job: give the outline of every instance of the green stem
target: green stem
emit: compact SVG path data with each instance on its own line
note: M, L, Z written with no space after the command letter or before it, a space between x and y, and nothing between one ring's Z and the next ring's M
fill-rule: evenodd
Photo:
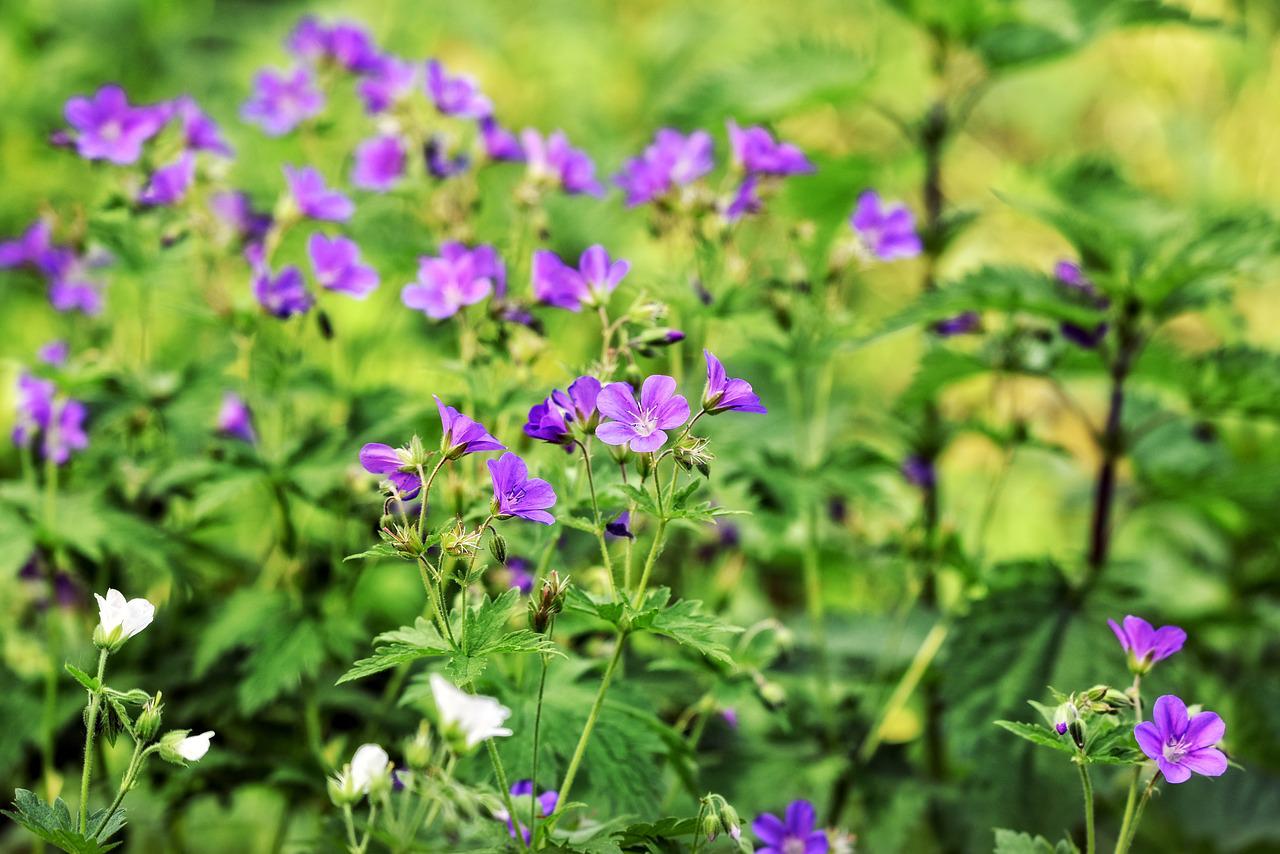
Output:
M819 708L824 724L829 728L831 723L830 672L825 629L825 609L821 588L817 501L809 505L806 521L807 530L803 555L803 576L806 603L816 657L815 684Z
M429 476L426 476L424 468L420 463L417 467L417 473L421 483L418 528L418 534L420 538L425 536L425 520L429 493L434 480L447 461L447 457L442 455Z
M508 815L511 819L513 825L516 829L515 835L522 851L527 849L523 834L519 832L519 822L510 791L510 788L504 767L499 756L493 739L489 738L485 740L490 758L504 802Z
M1078 761L1077 765L1081 781L1083 793L1086 829L1086 854L1096 854L1094 814L1094 796L1092 784L1086 764L1082 761Z
M639 608L642 603L657 556L661 550L667 522L667 518L659 518L653 541L644 565L638 587L633 600L633 607Z
M619 600L610 553L605 536L594 482L592 462L589 446L585 443L580 441L578 443L583 455L594 517L594 529L614 601Z
M344 803L342 807L349 845L350 854L358 854L359 848L354 825L354 821L350 805Z
M99 825L98 832L93 835L96 840L110 821L126 795L131 789L137 774L140 770L140 762L144 755L144 744L139 741L135 743L134 750L118 790L103 819Z
M106 649L101 649L99 657L97 676L99 690L91 696L86 723L86 735L80 792L79 819L78 825L80 834L85 834L87 827L89 786L92 774L94 744L98 712L101 700L101 685L104 675L108 653Z
M540 729L543 707L544 695L549 665L548 655L541 655L541 672L535 711L535 718L532 739L532 747L531 778L533 782L534 790L530 808L530 837L533 841L535 846L538 844L537 825L538 802L537 797L539 755ZM550 638L551 627L547 633Z
M1127 854L1135 836L1145 807L1151 796L1159 775L1158 771L1154 772L1132 814L1131 821L1127 821L1122 827L1120 836L1115 850L1116 854Z
M377 804L371 802L365 832L359 846L359 850L360 854L364 854L367 850L373 828L378 812Z
M548 819L547 826L553 827L566 806L570 801L570 793L589 740L602 708L605 696L615 670L622 656L627 636L624 631L618 635L614 653L607 665L583 730L579 738L562 783L558 790L558 800L556 808Z

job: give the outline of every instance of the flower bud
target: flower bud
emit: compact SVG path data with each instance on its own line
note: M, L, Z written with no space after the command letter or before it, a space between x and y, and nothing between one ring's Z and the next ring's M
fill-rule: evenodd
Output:
M365 794L356 786L352 778L350 764L345 764L339 773L327 779L327 790L332 803L339 807L355 805Z
M771 709L777 709L786 703L786 693L784 688L777 683L761 679L757 686L759 695L762 701Z
M159 752L162 759L172 763L184 766L192 762L200 761L209 749L211 740L214 735L214 731L209 731L196 735L190 735L190 730L175 730L167 733L161 738Z
M563 608L563 602L569 588L569 577L561 579L557 571L553 570L547 574L538 596L531 598L528 606L530 626L533 631L540 634L545 633L552 620Z
M491 537L489 545L491 554L499 565L506 563L508 554L507 543L504 537L495 530L491 531Z
M155 736L160 726L163 708L161 692L157 692L154 698L147 701L140 712L135 724L135 730L139 743L149 743Z
M482 534L478 531L468 532L460 519L454 527L442 535L440 543L442 549L453 557L468 557L474 554L479 546Z
M713 812L709 812L703 817L702 829L708 840L712 842L723 829L719 817Z
M709 463L714 460L714 455L707 450L709 442L705 437L687 435L674 447L674 459L686 472L696 468L704 477L709 477Z
M430 729L426 721L422 721L415 735L405 743L403 754L409 767L417 769L424 769L430 765L432 753L432 743Z

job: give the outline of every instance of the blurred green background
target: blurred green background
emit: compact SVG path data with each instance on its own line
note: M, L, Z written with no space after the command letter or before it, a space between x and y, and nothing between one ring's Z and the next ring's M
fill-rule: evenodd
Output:
M978 81L931 79L926 39L894 9L872 0L645 2L466 2L266 3L6 0L0 22L0 235L16 234L46 207L73 221L119 189L112 172L47 145L66 98L114 80L144 103L189 92L219 121L238 154L228 177L267 207L280 187L279 164L314 160L337 177L365 122L353 97L329 107L336 126L312 149L292 137L272 141L236 118L258 67L288 65L281 41L304 12L365 23L382 47L407 57L434 57L477 77L509 127L563 128L610 175L662 125L710 128L724 157L723 120L766 121L816 159L818 174L794 181L769 209L778 221L841 219L866 185L920 209L921 159L893 124ZM117 400L91 422L91 433L148 425L120 449L98 443L74 473L79 483L118 491L136 511L156 486L156 468L202 455L220 391L253 377L296 377L294 359L332 366L358 413L349 417L304 382L257 403L266 448L289 448L292 417L318 422L312 477L327 489L351 480L358 443L432 429L430 393L477 395L486 377L460 378L397 295L439 237L407 225L403 198L364 200L351 233L376 260L384 285L367 303L342 303L334 318L341 347L329 348L311 328L256 332L225 314L252 309L247 272L236 260L210 260L191 246L134 260L109 275L108 312L97 322L56 315L33 279L0 277L0 431L9 432L13 378L47 339L67 336L90 354L77 382L89 389L104 373L122 379ZM1005 202L1085 154L1115 161L1132 181L1183 207L1257 206L1280 214L1280 3L1208 0L1181 4L1206 17L1226 17L1240 32L1145 27L1110 33L1064 59L1006 75L987 90L946 156L943 184L950 204L982 214L942 261L943 279L992 261L1046 267L1070 250L1057 234ZM1275 497L1210 520L1175 503L1126 506L1114 555L1144 612L1194 628L1198 659L1170 665L1171 682L1197 686L1240 734L1231 746L1250 770L1167 794L1147 822L1178 818L1177 827L1152 834L1177 850L1280 850L1280 753L1275 632L1279 627L1277 551L1260 507L1280 510ZM389 566L359 572L339 560L369 536L375 501L351 489L346 505L299 511L300 538L320 552L298 562L278 554L261 520L275 513L272 493L256 484L232 485L177 514L229 513L178 542L121 516L80 517L68 501L63 522L116 555L112 537L131 538L153 561L103 561L85 588L123 576L171 609L211 621L220 601L257 574L335 573L349 583L311 611L339 645L363 655L366 638L414 615L418 582ZM1071 567L1083 552L1095 456L1087 436L1045 385L1010 378L960 385L942 401L948 416L1024 422L1069 453L1019 453L1016 464L984 437L959 439L943 457L944 527L986 562L1049 558ZM903 558L874 548L909 528L916 498L892 472L879 472L827 532L821 559L833 650L851 664L836 675L847 692L882 698L929 624L895 614L904 600ZM322 819L313 799L321 771L278 767L261 755L167 783L163 800L131 797L131 850L270 850L284 839L303 851ZM51 646L34 627L31 595L15 577L31 546L16 529L0 527L1 789L33 783L39 771L33 703ZM744 523L741 562L693 585L741 625L774 613L803 635L798 556L804 535L794 514L766 510ZM712 732L712 779L733 790L742 811L779 810L792 796L822 799L845 758L784 736L771 743ZM842 435L899 456L904 448L880 417L913 378L921 336L901 333L839 355L831 419ZM642 216L613 198L552 201L553 236L558 247L600 242L633 262L632 288L680 289L688 262L648 237ZM886 730L886 741L905 746L873 771L891 783L844 817L871 851L911 850L923 796L909 785L908 749L920 736L920 708L910 703ZM1168 340L1195 354L1229 341L1276 348L1280 295L1274 279L1241 287L1234 302L1173 325ZM238 730L266 729L278 741L302 740L300 714L282 686L230 713L189 678L187 651L169 663L177 707L204 714L221 734L216 746L234 755ZM786 374L771 362L763 327L724 313L706 320L705 340L770 402L785 397ZM917 294L922 268L914 261L869 272L858 291L854 323L865 332ZM520 369L528 387L551 388L595 345L566 317L549 321L556 354ZM727 483L718 496L731 507L759 503L743 484L756 424L715 425ZM1003 824L1053 835L1075 819L1077 794L1068 768L1043 771L1043 822L995 816ZM158 657L196 642L173 624L127 656L138 673L154 674ZM1275 483L1274 425L1239 424L1233 436ZM1104 624L1090 621L1099 638L1071 648L1101 650L1094 681L1124 678ZM513 433L536 393L496 400L498 435ZM62 615L66 644L92 622L87 604ZM1089 413L1102 413L1105 386L1087 381L1076 390ZM783 228L760 235L759 255L786 259ZM59 760L75 756L75 708L68 706ZM692 350L670 360L695 389L701 380ZM486 209L476 231L496 241L507 222ZM18 455L5 443L0 477L19 479ZM765 731L765 711L746 712L742 732ZM958 765L1003 764L1008 757L964 755ZM775 421L765 444L786 445L786 421ZM485 176L482 191L501 193L509 177ZM278 347L271 358L253 350L256 335ZM1240 560L1252 563L1247 585L1232 573ZM0 845L21 851L24 842L0 830ZM302 258L301 238L294 234L285 257ZM1026 4L1052 17L1054 0ZM1232 653L1248 661L1239 670L1222 664ZM330 673L328 657L304 676Z

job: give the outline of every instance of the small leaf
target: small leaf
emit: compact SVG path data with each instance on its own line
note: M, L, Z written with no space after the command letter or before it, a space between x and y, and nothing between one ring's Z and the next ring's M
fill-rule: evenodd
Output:
M63 664L67 672L92 694L100 691L102 687L101 683L96 677L92 676L69 662L67 662Z
M1058 751L1074 755L1078 752L1073 743L1065 736L1061 736L1040 726L1003 720L997 720L996 725L1035 744L1051 748Z

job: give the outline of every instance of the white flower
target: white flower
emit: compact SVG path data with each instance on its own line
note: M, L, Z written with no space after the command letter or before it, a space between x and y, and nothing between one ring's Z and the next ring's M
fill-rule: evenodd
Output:
M137 598L126 601L123 595L118 590L110 588L105 598L94 593L99 608L100 628L104 636L110 637L116 629L120 629L120 639L126 639L138 634L148 626L154 618L155 606L144 598Z
M211 730L197 735L184 737L174 747L176 753L188 762L196 762L203 758L210 748L210 742L215 733Z
M494 698L481 695L472 695L460 690L439 674L431 674L430 685L439 713L442 728L455 728L464 736L466 747L470 748L491 737L513 735L511 730L500 725L511 715L511 710L501 704Z
M355 789L362 793L368 793L372 782L377 778L386 775L390 761L387 753L380 745L368 743L360 746L355 753L350 764L350 782Z

